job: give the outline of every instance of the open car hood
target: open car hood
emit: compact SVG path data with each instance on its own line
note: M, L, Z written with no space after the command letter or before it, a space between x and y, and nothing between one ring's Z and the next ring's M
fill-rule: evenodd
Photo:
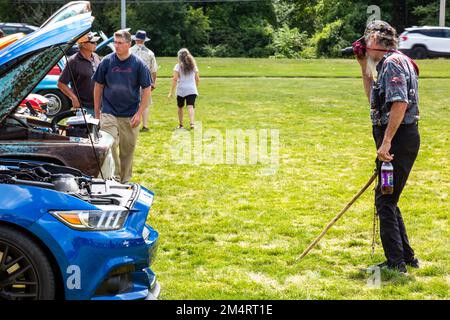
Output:
M89 31L92 25L93 19L90 12L86 12L57 22L46 25L42 28L26 36L9 46L0 51L0 127L8 115L14 113L20 103L34 88L75 43L78 39Z

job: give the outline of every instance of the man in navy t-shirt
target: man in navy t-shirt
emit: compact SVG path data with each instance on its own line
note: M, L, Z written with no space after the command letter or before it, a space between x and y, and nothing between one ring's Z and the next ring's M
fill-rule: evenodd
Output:
M122 183L126 183L131 179L133 158L136 143L142 114L149 103L151 92L151 76L148 68L141 59L130 53L131 41L131 34L123 29L114 33L114 44L116 52L110 54L103 59L93 77L95 82L94 97L95 117L100 119L101 129L114 137L113 154L115 165L115 175Z

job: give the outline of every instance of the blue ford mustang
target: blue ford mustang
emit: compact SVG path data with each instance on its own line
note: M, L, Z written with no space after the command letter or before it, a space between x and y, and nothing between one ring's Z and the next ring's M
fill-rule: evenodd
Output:
M158 297L160 288L155 275L150 268L157 249L158 233L146 223L153 200L153 193L138 184L120 184L114 181L93 178L74 168L35 160L28 160L25 152L20 158L0 158L0 299L124 299L154 299ZM49 25L15 43L0 53L0 139L26 129L26 123L23 128L9 125L11 121L25 122L14 118L14 112L20 102L79 38L91 29L92 15L88 12L57 23Z

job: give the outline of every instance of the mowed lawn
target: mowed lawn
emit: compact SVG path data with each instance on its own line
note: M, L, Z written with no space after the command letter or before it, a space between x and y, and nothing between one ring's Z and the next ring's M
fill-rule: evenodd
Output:
M232 59L197 59L202 76L196 114L197 125L202 124L202 132L213 132L226 138L227 130L279 130L279 166L264 163L246 164L177 163L171 152L177 121L175 99L167 100L170 78L162 76L154 93L149 132L140 134L135 160L134 180L155 191L155 201L148 221L160 234L158 256L153 266L162 287L161 299L449 299L449 251L450 165L449 161L450 95L450 60L420 61L425 78L420 80L421 136L421 150L400 203L412 246L422 263L421 269L410 269L408 277L383 273L381 287L372 287L367 284L370 276L358 270L385 260L381 244L377 244L375 256L371 258L371 245L373 214L373 191L367 191L306 257L298 262L296 258L365 183L373 172L375 152L370 127L368 104L364 96L355 60L311 60L307 61ZM160 75L168 76L175 62L174 58L162 58ZM218 141L204 136L203 148ZM185 132L194 140L195 132ZM334 78L337 72L346 78ZM216 74L212 65L218 66Z

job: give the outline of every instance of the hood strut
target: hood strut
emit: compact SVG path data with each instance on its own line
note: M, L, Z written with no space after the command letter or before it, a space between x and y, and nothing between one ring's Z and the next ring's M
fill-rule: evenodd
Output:
M101 169L100 160L99 162L98 156L95 150L94 144L89 126L87 122L84 110L83 110L81 105L80 106L85 124L88 132L89 139L91 144L94 155L102 180L105 180L104 177L103 173ZM77 86L75 82L75 79L66 53L60 46L59 49L63 51L66 62L66 67L68 68L72 82L75 93L77 97L81 104L81 102L81 101Z

